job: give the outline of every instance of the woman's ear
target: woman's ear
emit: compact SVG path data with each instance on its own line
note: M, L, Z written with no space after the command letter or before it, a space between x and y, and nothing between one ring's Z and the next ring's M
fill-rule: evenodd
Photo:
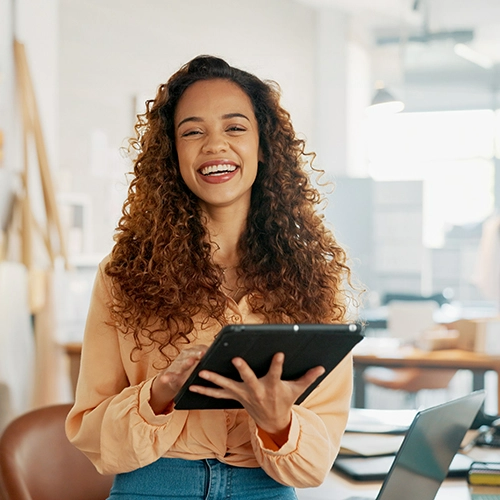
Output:
M262 149L259 145L258 158L258 162L260 163L264 163L264 156L262 150Z

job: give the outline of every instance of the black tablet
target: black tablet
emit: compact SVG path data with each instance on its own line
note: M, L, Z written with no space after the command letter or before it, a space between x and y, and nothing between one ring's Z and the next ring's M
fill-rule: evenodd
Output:
M258 377L264 376L268 371L273 355L282 351L285 355L282 380L294 380L299 378L312 368L320 365L325 368L325 373L321 376L297 399L296 404L300 404L328 374L351 350L362 338L362 327L357 324L261 324L257 325L230 325L224 327L174 399L176 410L201 409L221 409L242 408L241 404L235 400L214 398L189 391L189 385L217 386L197 376L199 372L205 369L235 380L242 380L231 361L234 357L241 357L248 363Z

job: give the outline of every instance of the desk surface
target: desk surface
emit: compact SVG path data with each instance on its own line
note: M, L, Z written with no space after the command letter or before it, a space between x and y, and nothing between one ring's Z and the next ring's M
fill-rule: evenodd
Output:
M489 355L456 349L452 349L433 351L425 351L412 347L400 347L398 348L383 351L378 349L372 351L358 350L354 349L354 362L359 365L368 365L391 366L443 368L472 369L478 369L482 370L487 369L500 371L500 355Z
M341 477L336 473L332 471L322 485L316 488L298 489L297 494L299 500L345 500L353 496L364 496L375 499L382 483L378 482L355 483L347 480ZM435 498L437 500L470 500L470 496L465 479L447 479L442 485Z
M299 500L345 500L352 496L365 496L375 498L382 484L382 481L366 482L357 482L346 479L332 470L321 487L314 488L298 489L297 493ZM451 478L445 480L437 494L436 500L470 500L470 496L465 478ZM478 460L500 461L500 449L474 448L469 454L473 459Z

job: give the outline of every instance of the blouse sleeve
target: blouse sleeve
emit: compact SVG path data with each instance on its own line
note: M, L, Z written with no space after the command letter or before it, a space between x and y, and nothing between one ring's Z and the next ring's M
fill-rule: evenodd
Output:
M353 381L352 354L349 354L321 383L306 399L301 405L294 405L292 412L292 421L287 442L278 450L269 449L260 437L255 422L249 418L253 450L261 467L273 478L280 483L296 487L312 487L320 485L325 479L332 466L340 448L340 442L346 426L351 400Z
M166 415L155 415L149 404L152 377L137 385L130 385L123 363L116 328L112 326L109 310L111 295L108 288L109 280L104 274L101 263L97 274L86 324L82 351L80 371L76 392L75 403L66 420L66 432L68 439L88 457L102 474L112 474L134 470L149 464L162 456L173 444L181 432L186 419L186 412L172 412Z

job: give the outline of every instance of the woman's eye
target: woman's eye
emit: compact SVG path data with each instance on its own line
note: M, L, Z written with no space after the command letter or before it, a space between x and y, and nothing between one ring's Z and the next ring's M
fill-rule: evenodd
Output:
M244 132L246 129L243 127L235 125L228 128L227 130L233 132Z
M181 136L184 137L191 136L201 134L201 131L197 130L192 130L182 133Z

